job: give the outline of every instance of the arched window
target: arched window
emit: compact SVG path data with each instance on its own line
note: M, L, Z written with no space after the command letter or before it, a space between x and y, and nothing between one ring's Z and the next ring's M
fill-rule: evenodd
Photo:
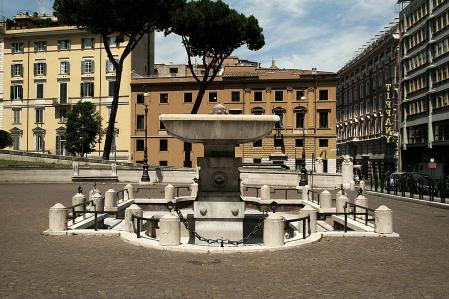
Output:
M251 113L254 115L261 115L265 114L265 109L264 109L261 107L255 107L251 109Z
M283 128L283 115L285 114L286 110L284 108L280 107L277 107L273 109L273 114L274 114L280 117L280 121L275 124L275 128L278 129Z
M296 128L305 128L305 116L307 112L307 109L304 107L299 106L293 109L293 110L296 116Z

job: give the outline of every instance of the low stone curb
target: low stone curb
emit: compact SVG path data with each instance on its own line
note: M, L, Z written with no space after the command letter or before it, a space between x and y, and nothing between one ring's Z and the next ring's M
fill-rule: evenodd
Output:
M404 197L396 195L389 194L371 191L366 190L365 193L370 194L368 195L373 195L385 198L401 201L413 203L423 205L439 208L444 209L449 209L449 204L447 203L442 203L434 201L423 200L414 198Z

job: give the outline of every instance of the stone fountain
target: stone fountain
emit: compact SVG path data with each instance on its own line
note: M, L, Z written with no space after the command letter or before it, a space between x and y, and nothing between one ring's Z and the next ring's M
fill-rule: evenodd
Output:
M200 168L197 197L194 203L194 211L195 231L204 238L211 239L226 239L237 242L243 238L243 221L245 214L245 204L240 195L240 181L239 168L241 164L241 158L235 158L235 147L239 144L258 140L271 132L279 117L274 115L228 115L224 106L217 104L213 109L212 114L199 114L195 115L181 114L160 115L160 118L169 134L189 143L202 143L204 147L204 158L198 158L197 164ZM200 239L195 239L195 244L201 244Z

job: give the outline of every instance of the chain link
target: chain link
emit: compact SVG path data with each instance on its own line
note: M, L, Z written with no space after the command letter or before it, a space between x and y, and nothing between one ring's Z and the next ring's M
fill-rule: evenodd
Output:
M213 243L220 244L221 248L226 244L237 246L243 243L254 236L260 230L264 220L268 215L268 206L263 212L261 217L259 217L259 220L252 231L245 237L237 241L233 241L228 239L219 238L221 239L209 239L202 236L197 233L194 228L193 229L186 218L183 215L179 208L175 208L175 212L176 212L180 220L184 225L187 230L199 240L206 243L211 244L215 244Z

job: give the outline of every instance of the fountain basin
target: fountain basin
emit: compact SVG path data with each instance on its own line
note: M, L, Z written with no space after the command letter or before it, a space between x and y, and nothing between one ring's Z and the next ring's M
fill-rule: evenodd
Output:
M202 143L206 145L210 144L217 145L221 144L228 145L234 145L258 140L270 133L275 123L279 121L279 116L273 115L240 115L218 114L198 114L194 115L188 114L162 114L159 118L163 123L169 134L189 143Z

